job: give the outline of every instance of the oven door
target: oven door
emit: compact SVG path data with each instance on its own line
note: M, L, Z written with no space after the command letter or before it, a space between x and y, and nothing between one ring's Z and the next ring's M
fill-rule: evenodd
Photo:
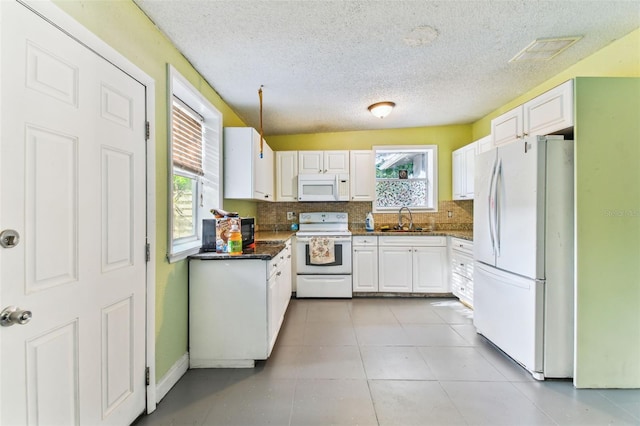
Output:
M296 273L300 275L317 274L327 275L328 274L351 274L352 270L351 255L351 237L342 237L318 236L322 238L329 238L333 241L335 262L320 264L312 263L311 256L310 242L313 237L305 236L296 236Z

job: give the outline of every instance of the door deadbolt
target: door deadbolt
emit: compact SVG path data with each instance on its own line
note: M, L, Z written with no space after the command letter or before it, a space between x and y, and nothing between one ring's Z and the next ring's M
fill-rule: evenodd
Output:
M5 248L13 248L19 243L20 239L19 233L17 231L10 229L4 230L0 233L0 245Z
M32 316L32 311L22 309L18 307L13 306L9 306L0 312L0 326L7 327L17 324L22 325L27 323L31 320Z

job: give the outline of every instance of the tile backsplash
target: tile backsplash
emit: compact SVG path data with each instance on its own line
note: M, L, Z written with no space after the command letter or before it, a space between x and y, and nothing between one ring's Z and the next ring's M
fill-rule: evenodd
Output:
M292 222L297 222L299 213L310 212L345 212L349 213L350 229L356 229L364 228L366 214L372 210L372 202L366 202L308 202L257 202L256 230L268 231L289 229ZM426 226L431 218L435 218L435 230L473 230L473 200L457 201L439 201L439 211L434 213L418 212L412 212L414 226ZM382 225L396 226L398 222L398 213L397 211L390 213L374 213L374 221L377 229ZM287 220L287 212L295 212L296 216L295 220ZM405 216L406 211L402 211Z

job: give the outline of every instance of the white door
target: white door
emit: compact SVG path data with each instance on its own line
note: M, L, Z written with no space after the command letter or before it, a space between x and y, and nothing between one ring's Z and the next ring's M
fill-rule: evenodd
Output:
M145 409L145 87L18 3L1 1L1 45L0 230L13 229L21 236L17 246L0 249L0 309L12 305L31 311L34 317L27 324L0 327L1 425L38 424L72 425L129 424Z
M378 292L378 250L377 246L359 246L353 248L353 261L352 265L353 279L353 292Z
M497 149L478 154L475 161L475 181L474 188L475 192L474 207L474 258L487 264L495 265L494 234L493 216L490 212L493 207L494 198L492 196L493 178L493 174L497 158Z
M496 238L498 244L496 267L527 277L544 279L544 219L545 189L545 170L546 144L533 137L498 148L498 204Z
M298 151L298 174L322 174L324 169L323 168L323 151Z
M379 256L379 274L378 283L380 292L412 292L412 247L385 247L379 246L378 250Z
M349 174L349 151L342 150L340 151L325 151L323 161L324 166L323 171L325 173L336 173L334 174L344 173Z
M413 250L413 292L430 293L446 293L450 291L448 283L447 268L447 251L446 247L415 247Z
M276 151L276 201L297 201L297 185L298 163L298 151Z

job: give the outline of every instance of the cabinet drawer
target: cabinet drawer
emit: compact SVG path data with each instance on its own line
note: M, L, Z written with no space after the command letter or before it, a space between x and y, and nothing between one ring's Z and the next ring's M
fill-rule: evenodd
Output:
M389 237L385 236L379 238L379 246L392 247L409 247L432 246L446 246L446 237L442 236L391 236Z
M451 247L454 252L460 252L472 256L473 252L473 243L474 242L454 237L451 237Z
M353 246L377 246L378 242L378 237L376 236L354 236L352 242Z
M465 255L461 255L454 252L451 257L451 263L452 273L456 273L468 279L473 280L473 272L474 266L473 259L470 257Z
M462 301L471 307L473 304L473 281L469 280L461 275L454 273L452 276L452 287L454 295L458 297Z

